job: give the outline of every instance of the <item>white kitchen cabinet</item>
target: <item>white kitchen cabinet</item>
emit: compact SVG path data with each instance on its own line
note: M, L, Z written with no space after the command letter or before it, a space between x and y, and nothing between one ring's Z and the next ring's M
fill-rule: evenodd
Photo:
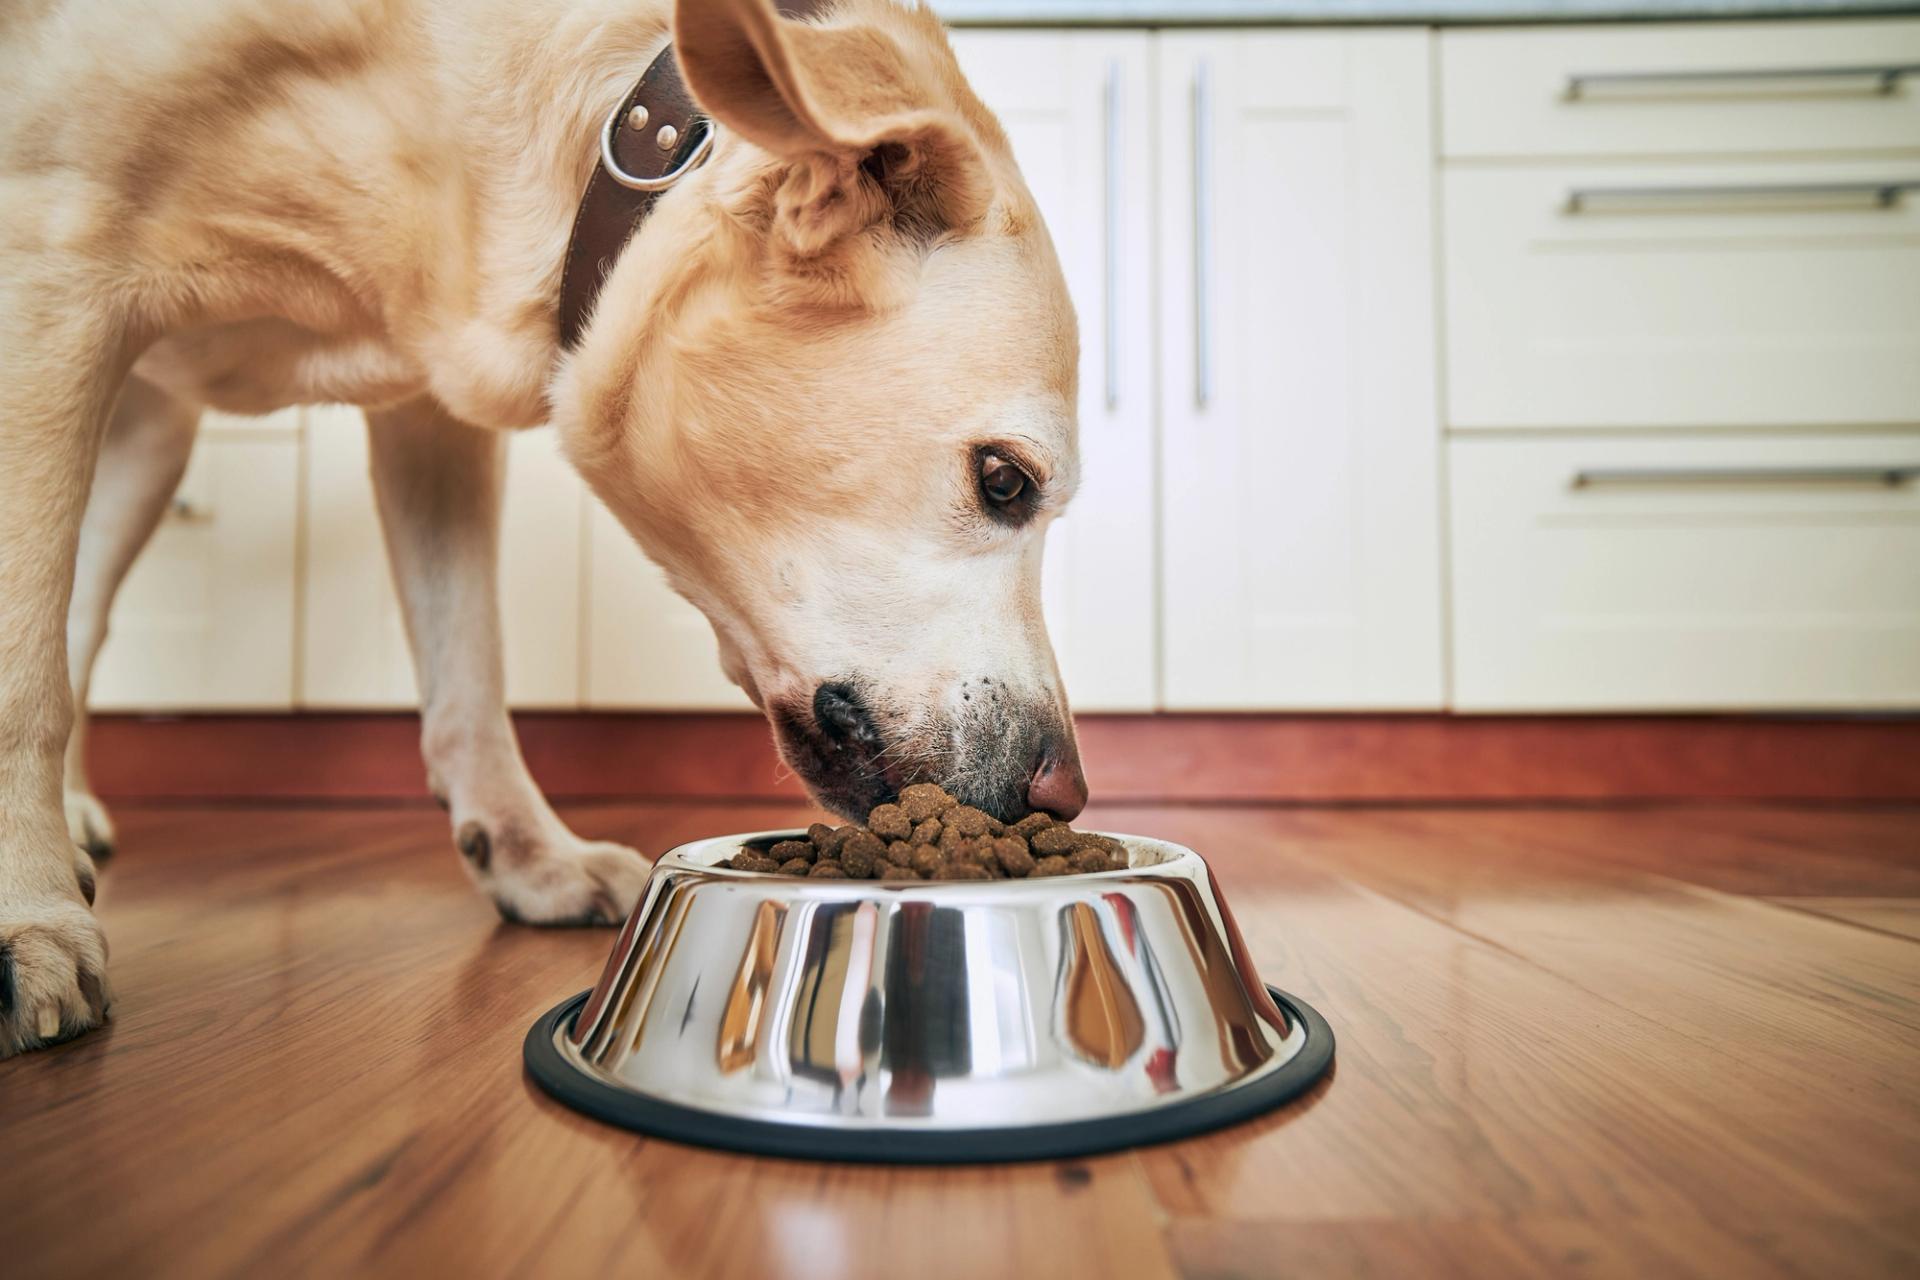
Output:
M578 707L584 699L583 647L588 509L599 505L560 450L557 433L551 429L516 432L512 439L502 524L501 587L507 699L514 707Z
M952 38L973 86L1000 117L1051 232L1079 318L1082 490L1050 535L1042 590L1049 627L1075 709L1605 711L1920 706L1915 481L1879 486L1821 479L1832 468L1909 464L1920 423L1920 76L1920 22L1904 20L1458 29L968 30ZM247 421L210 415L181 499L124 588L95 683L96 706L146 708L411 707L415 684L373 504L359 412L321 408ZM549 432L514 437L501 573L509 698L517 705L744 710L748 701L720 673L713 633L561 461ZM1651 471L1685 480L1569 487L1575 471ZM1799 471L1805 483L1700 478L1754 467Z
M303 605L301 704L313 708L413 707L418 703L401 613L386 559L371 483L367 431L362 413L356 408L333 405L309 409L307 466L305 475L306 525L302 562Z
M1166 34L1158 60L1162 548L1165 705L1178 709L1438 708L1443 697L1429 38L1425 31Z
M412 663L373 498L365 420L356 408L325 406L309 410L303 585L301 705L316 708L414 707L418 700ZM583 551L587 497L583 484L560 455L553 432L544 430L515 433L511 440L502 536L501 589L508 701L515 706L571 706L580 703Z
M586 701L591 707L690 710L752 710L750 700L721 673L716 639L703 614L672 590L663 571L647 558L613 515L595 500L588 521L588 596L585 644Z
M1505 712L1920 707L1920 434L1852 432L1809 436L1774 434L1675 436L1461 437L1451 444L1455 698L1460 710Z
M1920 110L1910 70L1920 49L1920 22L1837 22L1443 33L1442 209L1449 449L1453 706L1470 712L1877 709L1920 705L1920 552L1913 478L1920 407Z
M1155 435L1152 294L1153 99L1150 38L1146 32L961 32L952 42L970 81L1007 130L1020 167L1051 233L1078 316L1081 347L1079 421L1082 480L1078 494L1048 535L1043 584L1044 612L1071 704L1077 710L1147 710L1156 704L1157 649L1154 504Z
M209 413L173 504L119 590L91 685L91 704L96 710L283 709L293 704L297 526L300 454L299 411L250 420Z

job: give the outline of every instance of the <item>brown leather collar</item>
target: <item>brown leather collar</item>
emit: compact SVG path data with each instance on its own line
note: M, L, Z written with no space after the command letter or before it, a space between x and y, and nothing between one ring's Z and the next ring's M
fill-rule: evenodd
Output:
M564 263L558 310L558 331L563 351L577 346L606 278L629 239L660 196L681 176L704 161L717 129L694 102L680 71L671 43L659 53L603 127L595 141L599 153L578 207ZM823 9L825 0L776 0L776 8L784 18L804 17Z
M697 165L712 144L714 127L691 98L670 44L657 56L605 124L596 140L599 153L580 201L564 261L558 312L561 348L570 350L577 344L605 280L626 243L656 201L680 174ZM627 178L648 185L636 187L618 179L608 166L609 158Z

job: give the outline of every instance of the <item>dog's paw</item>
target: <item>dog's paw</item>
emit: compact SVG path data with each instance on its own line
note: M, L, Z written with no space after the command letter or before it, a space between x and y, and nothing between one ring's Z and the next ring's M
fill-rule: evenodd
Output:
M513 822L490 823L476 819L463 822L455 833L456 847L508 922L538 925L621 925L638 900L652 864L634 850L615 843L582 841L563 828L531 835Z
M0 1059L65 1040L98 1026L106 1017L111 999L106 974L107 948L103 932L88 907L71 896L0 896ZM85 895L92 900L91 862L80 852L76 867Z
M69 836L76 845L96 860L104 860L113 854L117 845L115 829L107 810L97 797L86 791L68 790L64 796L65 814Z

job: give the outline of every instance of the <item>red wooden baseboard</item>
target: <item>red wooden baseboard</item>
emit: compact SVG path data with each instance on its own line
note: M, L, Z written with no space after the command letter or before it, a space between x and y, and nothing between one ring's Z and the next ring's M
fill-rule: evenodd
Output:
M1665 799L1817 799L1920 800L1920 718L1662 717L1459 717L1443 715L1089 715L1078 720L1087 771L1097 798L1109 801L1275 801L1320 802ZM427 795L411 714L314 714L163 717L104 715L93 720L92 775L103 797L152 799L400 799ZM566 797L797 799L803 790L777 761L766 724L756 716L729 714L524 713L516 718L532 772L552 796Z

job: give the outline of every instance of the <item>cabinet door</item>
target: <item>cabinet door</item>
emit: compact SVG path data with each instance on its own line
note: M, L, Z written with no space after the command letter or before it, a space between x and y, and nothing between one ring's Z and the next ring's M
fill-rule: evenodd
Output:
M94 672L90 701L95 710L278 709L291 706L294 692L296 533L300 453L298 412L289 411L256 420L209 413L171 508L128 575L114 602L108 637Z
M980 32L956 34L953 46L976 91L1001 120L1054 241L1078 316L1081 348L1079 422L1083 475L1080 491L1048 536L1043 584L1045 615L1070 700L1076 710L1150 709L1156 704L1157 626L1153 493L1155 381L1152 354L1152 190L1150 37L1144 33L1052 32Z
M751 702L721 672L716 638L703 614L671 589L663 572L644 555L629 534L600 502L593 500L589 520L589 601L586 646L586 700L593 707L692 710L752 710Z
M1429 51L1425 32L1399 31L1163 36L1159 61L1162 419L1165 700L1171 708L1433 708L1443 703Z
M417 691L399 603L388 564L371 486L366 428L358 409L325 405L308 411L307 530L303 554L304 623L301 704L317 708L411 707L417 705ZM552 430L516 432L510 446L501 553L501 589L508 701L518 706L571 706L580 702L580 643L585 487L560 456Z
M500 571L507 700L512 707L580 707L584 697L582 662L586 574L585 547L590 496L583 481L560 451L557 431L547 428L513 434L503 515Z

